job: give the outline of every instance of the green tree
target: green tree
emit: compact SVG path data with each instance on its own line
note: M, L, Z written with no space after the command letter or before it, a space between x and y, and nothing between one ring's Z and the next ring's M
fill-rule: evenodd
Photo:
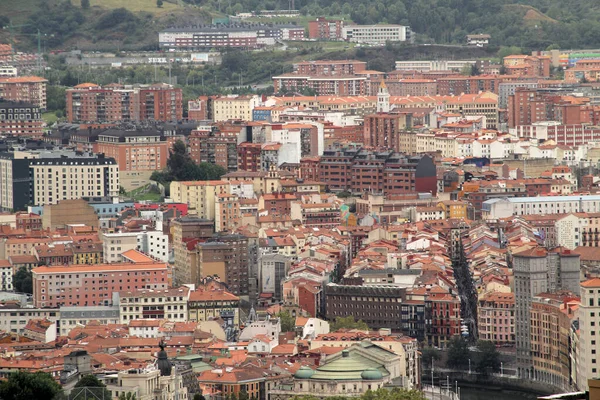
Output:
M41 372L32 373L26 372L17 372L10 375L7 380L0 382L0 399L5 400L21 400L44 399L50 400L58 398L62 392L62 388L49 374Z
M90 7L90 0L81 0L81 8L85 10L89 9Z
M440 352L436 349L432 347L424 347L422 351L422 356L421 356L423 368L430 368L433 360L438 361L441 357Z
M496 372L500 370L501 365L500 358L500 354L496 348L494 343L490 341L479 340L477 343L476 366L475 368L477 372L486 375L491 372Z
M193 398L193 400L206 400L204 396L200 393L196 393Z
M122 392L119 396L119 400L136 400L136 394L131 392L126 392L128 393ZM195 400L195 398L193 399Z
M156 3L158 8L162 8L163 4L163 1L161 0L157 0Z
M22 266L18 270L13 277L13 284L15 291L23 293L33 294L32 278L32 274L30 270L26 267Z
M447 364L448 368L457 369L463 369L468 366L470 354L467 341L459 336L454 336L450 341L448 346L447 359Z
M75 385L74 389L70 393L67 400L83 400L92 396L99 399L110 399L111 397L110 391L107 390L105 385L94 375L89 374L81 377L79 381Z
M342 329L354 329L366 331L370 329L367 324L361 320L356 321L353 315L346 317L336 317L335 321L331 325L330 330L333 332Z
M294 318L289 311L280 311L277 315L277 316L280 320L281 326L281 331L284 332L294 332L295 330L295 320Z

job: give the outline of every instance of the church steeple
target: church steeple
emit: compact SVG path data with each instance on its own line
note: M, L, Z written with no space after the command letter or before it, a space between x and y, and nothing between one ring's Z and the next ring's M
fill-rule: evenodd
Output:
M377 113L388 113L390 110L390 95L386 85L383 78L382 79L379 88L378 94L377 105Z

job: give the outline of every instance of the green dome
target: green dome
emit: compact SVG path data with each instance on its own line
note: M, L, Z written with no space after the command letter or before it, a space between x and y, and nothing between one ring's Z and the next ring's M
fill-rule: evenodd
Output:
M314 370L309 367L305 366L302 366L293 376L297 379L307 379L311 378L314 373Z
M367 380L380 380L384 377L383 376L381 372L375 368L368 368L362 372L361 377L362 379Z

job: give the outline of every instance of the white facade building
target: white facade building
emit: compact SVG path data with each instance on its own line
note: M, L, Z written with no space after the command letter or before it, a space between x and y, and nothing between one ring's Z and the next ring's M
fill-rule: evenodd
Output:
M400 42L411 41L411 31L409 26L393 25L381 24L383 25L350 25L342 27L342 38L347 41L352 42L370 44L384 44L388 41L393 42Z

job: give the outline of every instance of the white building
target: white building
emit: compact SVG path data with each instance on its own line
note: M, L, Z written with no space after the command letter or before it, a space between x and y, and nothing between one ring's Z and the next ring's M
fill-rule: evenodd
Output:
M0 77L16 77L18 74L17 68L12 66L5 65L1 65L3 66L0 66Z
M141 338L158 338L159 334L159 329L161 325L162 320L154 319L139 319L129 321L128 328L130 336L135 336Z
M271 339L278 338L281 331L281 326L279 318L268 318L268 319L256 321L245 327L240 334L239 341L249 341L255 337L259 335L263 335Z
M11 264L6 260L0 260L0 291L13 291L13 268Z
M384 44L389 41L392 42L400 42L411 41L411 31L409 26L383 24L381 25L350 25L342 27L342 38L347 41L352 42L370 44Z
M168 236L161 231L147 231L138 233L137 238L137 250L142 252L159 261L165 262L169 262L169 241Z
M120 317L121 323L128 323L129 321L141 319L163 319L176 322L186 322L188 313L188 304L190 289L186 286L162 290L156 290L148 289L132 291L123 291L114 295L113 304L119 304L120 308Z
M330 331L330 327L329 322L323 320L318 318L313 318L297 317L295 322L297 332L301 331L300 335L299 335L301 339L314 339L319 335L328 334Z
M397 71L417 71L421 72L440 71L455 70L460 71L466 66L476 65L474 64L478 63L474 60L445 60L423 61L418 61L413 60L409 61L396 61L395 65Z
M485 201L482 206L482 215L484 219L490 219L507 218L516 215L532 215L555 214L562 214L583 212L594 213L600 212L600 195L583 195L581 196L552 196L530 197L511 198L493 199Z
M82 327L87 325L92 321L97 321L101 324L116 324L120 323L118 306L62 306L60 309L60 326L59 328L61 336L67 336L71 330L77 327Z

